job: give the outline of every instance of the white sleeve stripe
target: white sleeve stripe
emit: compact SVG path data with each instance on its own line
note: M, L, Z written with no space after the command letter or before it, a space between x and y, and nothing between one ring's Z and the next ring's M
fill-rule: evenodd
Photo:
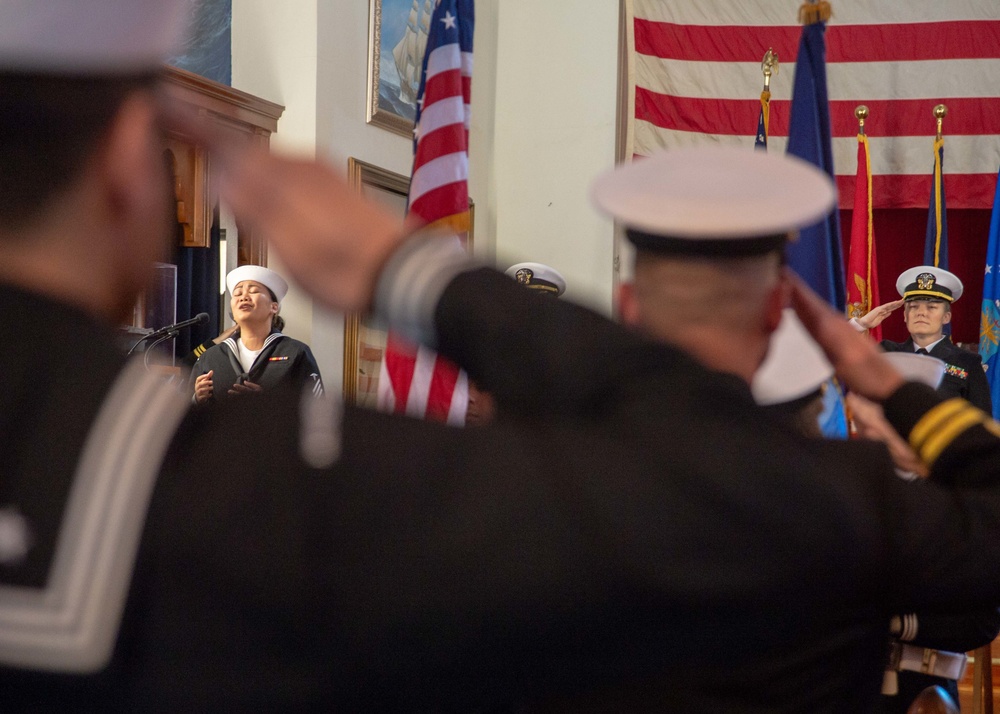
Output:
M118 377L91 430L74 481L60 533L48 586L44 589L0 587L0 664L65 672L92 672L104 667L113 652L149 501L164 454L189 404L185 398L160 379L146 372L141 363L133 363Z
M457 238L418 234L403 244L389 260L378 279L375 300L375 315L411 341L431 347L436 345L434 313L441 296L448 284L460 273L477 266L461 246Z

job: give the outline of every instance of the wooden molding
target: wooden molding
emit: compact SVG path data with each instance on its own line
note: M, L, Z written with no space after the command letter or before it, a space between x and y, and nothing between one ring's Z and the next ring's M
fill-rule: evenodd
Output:
M166 91L172 99L190 108L222 130L242 140L267 146L284 110L283 106L175 67L164 67ZM183 229L182 245L186 247L209 247L213 210L216 197L213 187L210 156L183 134L171 131L168 136L167 149L174 173L175 196L177 204L177 219ZM238 226L238 263L266 265L266 245L248 230Z

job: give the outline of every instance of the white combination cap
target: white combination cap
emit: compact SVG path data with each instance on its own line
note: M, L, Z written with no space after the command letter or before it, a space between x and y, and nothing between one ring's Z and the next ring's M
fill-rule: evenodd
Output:
M884 355L907 381L913 381L923 383L936 389L940 384L944 374L946 366L943 361L932 356L906 352L889 352Z
M0 70L74 75L136 73L154 70L180 49L187 27L191 3L187 0L1 0L0 5Z
M277 272L261 266L251 265L243 265L231 271L226 278L227 289L232 294L236 286L240 283L248 280L257 282L267 287L276 296L276 301L280 303L288 292L288 284Z
M784 235L819 222L835 207L836 189L831 179L814 165L792 156L734 147L704 146L666 151L622 165L597 177L590 194L596 206L626 226L630 240L640 248L669 252L750 253L767 252L782 244Z
M566 291L566 281L560 273L550 266L544 264L531 262L524 262L513 265L507 269L506 274L517 281L522 286L558 297Z
M772 336L766 358L754 376L751 387L752 394L759 405L774 405L794 401L817 391L834 373L833 367L820 347L807 331L792 308L786 308L778 328Z
M963 282L954 274L946 270L932 266L925 266L911 268L901 273L896 282L897 292L907 301L919 299L938 299L953 302L958 300L964 292Z

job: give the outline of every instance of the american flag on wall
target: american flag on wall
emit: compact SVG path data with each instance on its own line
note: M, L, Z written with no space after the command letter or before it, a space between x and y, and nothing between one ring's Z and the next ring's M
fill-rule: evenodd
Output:
M419 91L414 138L414 163L408 198L408 213L426 224L448 226L462 237L469 231L468 167L468 145L474 15L474 0L438 0L431 17ZM380 373L378 404L384 410L463 425L468 400L467 377L453 364L425 348L408 345L390 332Z
M984 0L831 0L832 14L826 31L827 69L835 170L842 208L852 209L857 151L855 107L863 103L871 110L866 126L870 143L873 208L916 208L926 206L931 187L928 164L936 128L932 107L943 102L949 109L943 126L948 145L948 173L944 176L950 208L986 208L991 207L1000 147L1000 1ZM770 47L781 59L779 74L772 77L768 141L770 151L786 151L794 65L801 28L797 19L800 0L632 0L634 40L631 56L635 106L631 153L644 156L664 147L679 147L710 141L753 146L750 134L760 111L761 60Z

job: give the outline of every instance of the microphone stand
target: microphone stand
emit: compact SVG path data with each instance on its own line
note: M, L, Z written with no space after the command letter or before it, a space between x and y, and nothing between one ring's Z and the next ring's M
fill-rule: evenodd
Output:
M153 332L148 333L150 334L141 335L132 346L131 346L126 354L126 358L127 357L131 356L134 351L143 343L150 338L153 334Z
M167 340L176 338L179 334L179 330L172 330L157 339L147 347L144 353L143 362L145 368L148 372L150 368L149 362L149 358L155 347L161 343Z

